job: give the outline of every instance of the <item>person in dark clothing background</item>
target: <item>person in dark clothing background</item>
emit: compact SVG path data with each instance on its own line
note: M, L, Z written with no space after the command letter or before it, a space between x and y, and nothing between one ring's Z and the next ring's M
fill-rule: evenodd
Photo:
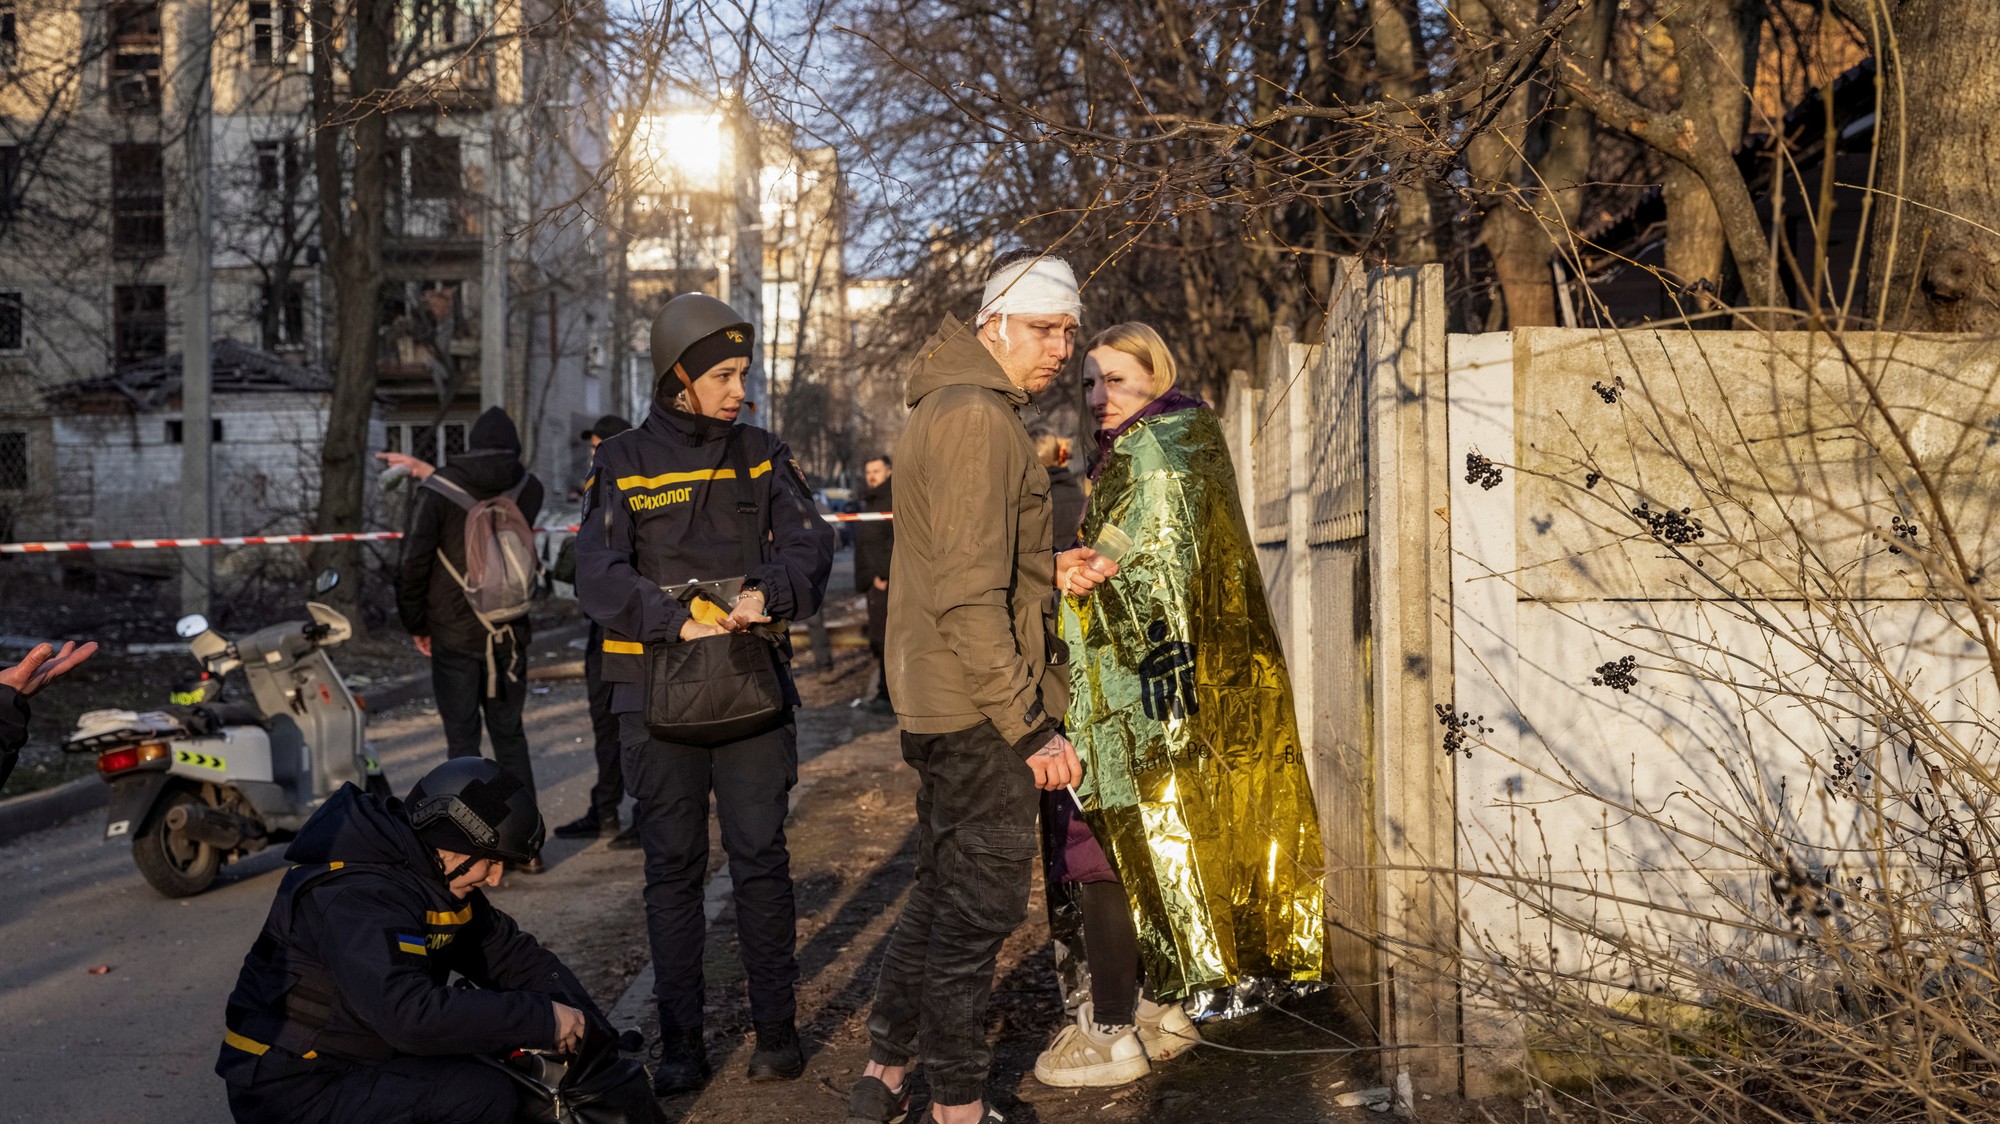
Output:
M796 1027L796 906L783 825L798 767L792 711L800 702L789 672L790 643L781 630L773 639L785 708L764 731L716 745L685 744L654 737L645 712L650 660L676 654L673 645L804 619L820 611L836 542L787 446L770 432L742 423L753 328L739 313L712 297L696 293L677 296L655 317L650 344L656 379L652 408L638 428L607 440L597 449L577 543L577 590L583 611L602 626L602 666L620 722L625 783L638 802L638 828L646 858L645 901L661 1033L653 1090L662 1095L698 1090L711 1076L703 1030L705 931L703 900L709 848L708 806L713 795L728 857L739 943L757 1042L748 1066L751 1080L795 1080L806 1066ZM665 591L666 584L743 578L726 608L705 599L685 603Z
M612 705L612 685L603 678L602 628L593 619L590 623L584 663L585 667L589 711L594 739L597 779L590 792L590 807L582 817L553 829L558 838L594 838L609 832L608 849L634 849L639 848L638 825L619 831L619 806L624 793L617 715ZM613 414L600 417L582 436L594 452L605 440L632 429L629 421Z
M285 853L291 864L226 1005L224 1035L215 1070L226 1081L231 1113L240 1124L397 1121L409 1124L514 1124L517 1108L514 1081L500 1069L479 1059L524 1048L574 1053L589 1026L609 1034L610 1026L571 971L486 899L481 887L497 885L504 867L532 858L542 842L542 825L532 799L518 780L493 762L472 758L447 761L416 783L406 801L374 796L346 784L307 822ZM477 987L447 986L454 972Z
M891 712L884 661L888 604L888 582L894 545L894 523L885 520L856 523L854 561L856 591L865 594L867 606L867 637L870 650L877 663L876 688L868 704L881 712ZM871 458L864 466L865 489L861 510L870 513L892 512L893 462L887 454Z
M421 652L431 659L434 697L445 732L449 757L475 756L480 752L482 721L496 760L534 794L532 762L521 718L527 693L527 646L531 638L526 616L505 624L491 637L452 572L465 573L465 511L438 493L421 488L412 500L397 582L398 615ZM521 443L514 423L499 406L484 411L470 431L467 452L453 456L435 475L459 486L477 501L505 494L527 477L516 504L531 525L544 503L544 485L521 464ZM541 872L539 857L519 868L530 874ZM489 676L489 643L498 674ZM438 562L441 552L451 569Z
M1069 466L1071 453L1069 443L1045 428L1037 427L1029 432L1039 461L1047 471L1050 484L1050 499L1053 510L1053 540L1056 549L1061 550L1076 545L1086 507L1086 494Z
M0 670L0 785L5 785L27 740L29 713L27 700L51 682L79 666L98 650L95 641L80 646L67 641L59 652L50 644L37 644L20 663Z

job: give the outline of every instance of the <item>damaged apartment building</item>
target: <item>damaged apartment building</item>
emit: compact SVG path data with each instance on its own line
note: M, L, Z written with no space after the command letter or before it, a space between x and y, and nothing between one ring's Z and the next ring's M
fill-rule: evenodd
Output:
M212 424L218 534L255 534L302 530L313 509L332 384L335 313L341 300L378 300L376 404L368 448L408 452L442 463L463 450L471 422L485 405L504 405L520 425L530 463L559 493L575 483L578 432L611 406L609 288L605 237L591 219L609 118L601 55L575 7L539 0L398 0L392 54L397 95L386 110L383 285L377 294L337 292L323 234L314 138L337 102L344 160L352 165L351 43L315 52L303 0L221 0L205 5L208 38L180 0L0 0L0 539L147 537L177 532L183 321L185 248L205 242L211 253ZM330 93L315 109L315 66L332 57ZM205 175L210 202L205 223L188 204ZM202 136L213 156L190 167L190 139Z

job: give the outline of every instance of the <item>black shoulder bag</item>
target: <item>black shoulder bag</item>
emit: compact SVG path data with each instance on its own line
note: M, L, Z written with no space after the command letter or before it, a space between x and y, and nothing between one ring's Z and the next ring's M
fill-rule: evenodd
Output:
M777 728L788 716L784 678L775 637L764 627L746 631L648 646L645 720L651 736L672 743L711 747L747 738ZM740 426L729 437L728 461L734 473L737 512L741 519L743 564L746 575L763 562L764 517L750 475ZM711 487L708 502L718 502L725 492Z

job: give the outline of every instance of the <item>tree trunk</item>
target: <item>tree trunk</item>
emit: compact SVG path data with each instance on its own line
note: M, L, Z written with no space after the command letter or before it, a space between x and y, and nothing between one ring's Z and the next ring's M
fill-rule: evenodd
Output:
M1409 103L1427 91L1429 81L1422 64L1418 29L1399 0L1367 0L1380 95L1388 100ZM1437 260L1434 220L1428 190L1424 184L1403 182L1392 188L1395 212L1391 222L1390 259L1397 264L1420 264ZM1415 129L1414 115L1400 113L1391 118L1391 124L1407 129ZM1412 162L1401 154L1390 153L1391 166L1406 166Z
M315 66L312 81L315 165L328 270L337 293L333 349L333 389L321 459L320 493L313 530L323 533L363 530L368 435L377 383L377 350L386 209L387 116L381 108L391 87L390 61L396 6L394 0L356 0L346 32L354 47L348 95L341 98L333 83L334 68L342 63L334 36L335 0L313 0ZM334 600L359 626L358 599L362 584L361 553L356 544L321 544L312 552L313 566L339 568L347 580L333 593ZM352 151L352 168L343 168L343 153Z
M2000 49L2000 5L1991 0L1901 0L1890 13L1895 39L1891 51L1875 50L1884 65L1875 223L1870 246L1872 306L1887 327L1918 331L2000 331L2000 224Z
M1565 251L1581 208L1583 187L1589 180L1594 117L1562 86L1547 92L1551 107L1539 116L1534 109L1543 91L1529 84L1515 90L1491 128L1468 144L1466 165L1483 184L1508 185L1488 198L1480 238L1492 259L1508 328L1559 324L1551 257ZM1564 49L1594 74L1600 74L1617 5L1604 2L1570 23L1563 31ZM1518 3L1499 20L1483 0L1460 4L1460 20L1472 36L1491 36L1497 23L1523 24L1532 18L1533 8Z
M1758 15L1742 0L1711 0L1703 7L1686 6L1676 9L1666 20L1674 42L1673 65L1678 69L1682 111L1691 116L1706 114L1718 147L1733 155L1742 142L1748 107L1748 88L1754 74L1753 25ZM1686 286L1702 286L1718 300L1722 295L1727 237L1717 204L1702 176L1689 165L1670 161L1664 177L1663 193L1667 214L1666 270ZM1754 291L1746 296L1751 305L1766 303L1772 295Z

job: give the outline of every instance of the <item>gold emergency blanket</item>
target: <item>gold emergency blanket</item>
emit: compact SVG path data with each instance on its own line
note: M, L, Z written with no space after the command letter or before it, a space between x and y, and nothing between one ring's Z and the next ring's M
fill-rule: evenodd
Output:
M1098 478L1081 540L1096 545L1106 524L1117 525L1132 542L1119 574L1086 599L1064 598L1062 629L1071 653L1073 694L1067 729L1087 769L1078 793L1087 819L1129 893L1147 978L1163 1000L1221 987L1246 979L1319 980L1323 964L1322 846L1296 725L1293 696L1218 419L1209 409L1190 409L1140 421L1119 438Z

